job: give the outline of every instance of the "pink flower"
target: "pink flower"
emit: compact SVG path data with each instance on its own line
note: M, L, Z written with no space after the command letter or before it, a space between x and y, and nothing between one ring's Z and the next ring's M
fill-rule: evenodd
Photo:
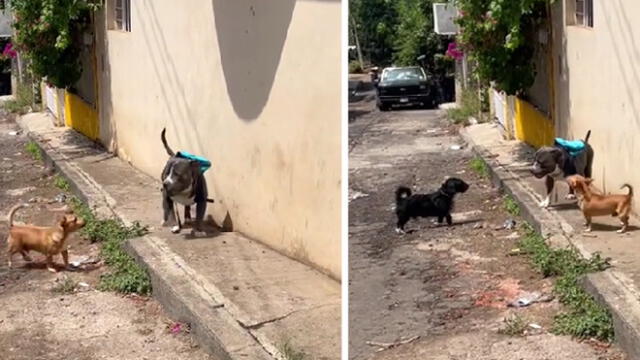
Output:
M3 56L11 58L15 58L17 56L17 52L13 49L13 44L9 42L9 43L6 44L2 53Z
M447 56L452 58L456 60L460 60L463 56L463 52L462 51L458 49L457 44L458 43L452 42L448 45L448 48L445 54Z

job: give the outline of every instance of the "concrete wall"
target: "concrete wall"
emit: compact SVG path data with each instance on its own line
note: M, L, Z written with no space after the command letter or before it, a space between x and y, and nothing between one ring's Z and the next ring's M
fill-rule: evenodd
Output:
M586 28L570 25L572 17L571 0L557 1L554 7L554 42L556 91L556 130L559 136L571 138L583 138L588 130L592 130L590 142L595 149L594 176L597 186L606 191L616 191L624 181L640 187L640 173L636 171L637 161L635 154L640 153L640 99L640 25L632 15L640 13L640 2L636 0L618 0L594 1L594 28ZM640 199L635 198L636 209Z
M206 173L211 196L217 201L207 209L218 223L230 218L234 229L304 262L310 263L336 278L340 278L341 144L340 127L341 86L341 6L338 0L284 0L267 2L258 0L193 0L177 3L171 0L132 0L132 32L107 30L106 25L98 29L100 89L100 140L124 159L158 179L167 157L160 140L160 131L166 126L169 144L176 150L184 150L210 158L214 167ZM98 18L105 24L112 4L107 1L107 7Z

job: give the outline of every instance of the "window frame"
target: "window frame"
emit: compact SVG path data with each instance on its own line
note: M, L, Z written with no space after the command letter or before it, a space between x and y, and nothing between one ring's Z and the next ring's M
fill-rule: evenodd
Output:
M131 0L113 0L113 30L117 30L125 32L131 32Z
M594 28L593 9L593 0L575 0L575 25L587 28Z

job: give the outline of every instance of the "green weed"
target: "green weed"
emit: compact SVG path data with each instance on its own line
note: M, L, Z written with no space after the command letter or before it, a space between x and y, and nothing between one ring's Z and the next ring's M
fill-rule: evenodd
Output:
M529 254L532 265L546 277L551 276L557 276L554 288L554 292L561 303L565 305L567 309L555 317L552 331L557 334L569 335L581 338L589 338L594 337L603 341L612 341L614 337L613 325L611 315L605 308L597 303L579 284L579 279L588 273L602 271L609 267L609 260L603 258L597 253L588 259L583 258L574 248L558 249L553 249L548 246L542 236L533 230L531 226L527 224L523 229L525 234L520 241L519 247Z
M72 198L71 204L76 214L85 220L86 224L81 231L82 235L92 242L98 242L102 243L101 255L107 265L111 266L111 271L102 275L98 289L123 293L149 294L151 290L151 283L148 273L135 262L133 258L124 251L123 244L128 239L145 235L149 231L138 223L127 226L117 219L98 219L89 207L76 198Z
M498 333L511 336L522 336L527 327L526 321L519 315L515 314L515 315L505 318L504 321L505 325L497 331Z
M53 180L54 186L68 193L70 189L70 185L67 179L59 175L55 175L54 179Z
M515 216L519 216L521 212L521 210L517 202L510 195L506 195L503 200L503 207L510 215Z
M363 72L363 69L359 61L354 60L349 63L349 73L352 74L359 74Z
M65 277L63 281L60 282L55 286L51 289L54 293L65 294L69 294L73 293L77 285L77 284L74 280L69 277Z
M43 157L40 149L36 142L32 141L31 141L25 144L25 151L26 151L30 154L33 159L38 161L42 161Z
M459 124L468 125L469 119L471 116L475 116L480 120L479 116L482 109L482 102L476 90L469 88L463 90L461 97L460 106L447 110L447 115L450 121L455 124Z
M15 98L11 100L4 102L3 106L6 111L11 113L24 114L28 112L34 101L34 94L31 88L28 84L18 84L16 91Z
M298 350L297 350L291 345L289 341L286 341L280 348L280 352L281 352L285 360L303 360L307 359L307 355L304 351Z
M470 160L470 161L469 165L471 169L479 175L485 178L489 178L489 169L486 163L480 156L477 156Z

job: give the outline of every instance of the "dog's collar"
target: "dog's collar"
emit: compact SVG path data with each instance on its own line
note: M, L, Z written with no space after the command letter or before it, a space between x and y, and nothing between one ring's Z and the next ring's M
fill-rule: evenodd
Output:
M453 197L452 196L441 189L439 189L440 194L441 194L449 198Z

